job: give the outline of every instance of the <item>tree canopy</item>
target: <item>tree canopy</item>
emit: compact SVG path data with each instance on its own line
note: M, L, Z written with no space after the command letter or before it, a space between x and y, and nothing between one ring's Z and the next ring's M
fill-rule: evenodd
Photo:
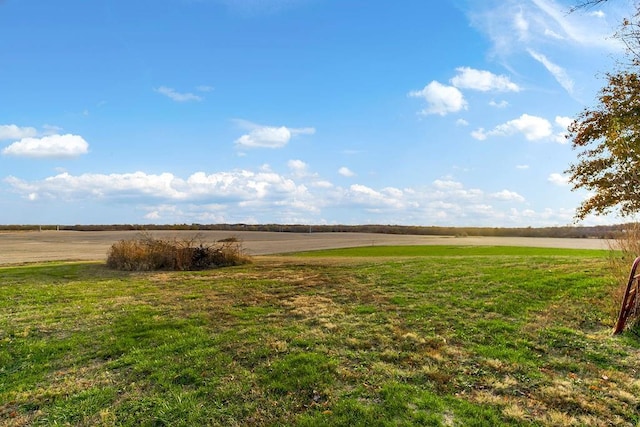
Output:
M620 72L607 74L607 85L601 89L597 105L580 113L570 126L568 138L572 140L573 148L581 150L577 157L577 161L566 170L574 190L581 189L589 190L590 194L581 204L576 211L575 219L583 219L590 214L599 215L617 211L623 218L640 212L640 77L637 71L640 64L640 8L636 2L636 13L622 22L616 37L626 45L628 57L631 61ZM575 8L588 7L607 2L609 0L586 0Z
M574 189L585 189L591 192L590 196L582 202L576 212L576 219L583 219L590 214L604 214L619 208L619 213L624 217L640 212L640 78L637 73L627 71L608 75L608 85L603 88L599 97L599 103L596 108L584 110L569 127L569 136L575 149L583 149L578 155L578 162L570 166L567 172Z

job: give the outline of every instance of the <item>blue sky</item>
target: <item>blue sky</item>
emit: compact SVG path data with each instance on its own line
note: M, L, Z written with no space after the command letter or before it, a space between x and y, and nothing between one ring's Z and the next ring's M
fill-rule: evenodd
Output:
M574 211L586 193L571 191L563 172L577 156L564 136L568 123L585 107L594 106L606 72L614 70L625 51L612 35L623 16L630 16L630 2L616 2L570 14L566 13L576 0L405 0L401 1L319 0L63 0L58 1L0 0L0 224L224 223L383 224L509 227L571 225ZM581 224L616 223L619 217L591 217Z

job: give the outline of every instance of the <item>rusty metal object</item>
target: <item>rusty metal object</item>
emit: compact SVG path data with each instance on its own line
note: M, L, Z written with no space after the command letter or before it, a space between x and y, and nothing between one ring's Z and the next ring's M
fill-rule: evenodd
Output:
M640 264L640 257L637 257L632 265L627 286L625 291L618 319L614 331L614 335L622 332L629 317L636 314L638 310L639 301L638 296L640 284L640 275L637 271Z

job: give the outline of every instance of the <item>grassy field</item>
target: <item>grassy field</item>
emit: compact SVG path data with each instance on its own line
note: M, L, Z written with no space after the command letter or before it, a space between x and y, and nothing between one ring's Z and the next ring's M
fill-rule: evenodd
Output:
M0 425L173 426L221 425L382 426L423 425L466 426L537 425L640 426L640 340L631 332L612 338L613 315L607 251L521 248L424 246L420 247L371 247L257 258L251 265L199 272L127 273L111 271L97 263L49 263L0 268Z

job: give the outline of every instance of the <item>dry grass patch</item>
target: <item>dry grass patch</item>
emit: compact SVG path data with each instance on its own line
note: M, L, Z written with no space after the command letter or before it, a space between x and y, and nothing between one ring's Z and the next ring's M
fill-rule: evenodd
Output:
M113 244L109 250L106 263L109 268L126 271L141 271L174 270L180 271L195 270L202 270L221 267L245 264L250 262L250 257L246 255L241 243L238 239L234 238L223 239L214 244L207 244L196 237L180 240L176 239L170 240L158 239L147 233L142 233L137 239L123 240Z

